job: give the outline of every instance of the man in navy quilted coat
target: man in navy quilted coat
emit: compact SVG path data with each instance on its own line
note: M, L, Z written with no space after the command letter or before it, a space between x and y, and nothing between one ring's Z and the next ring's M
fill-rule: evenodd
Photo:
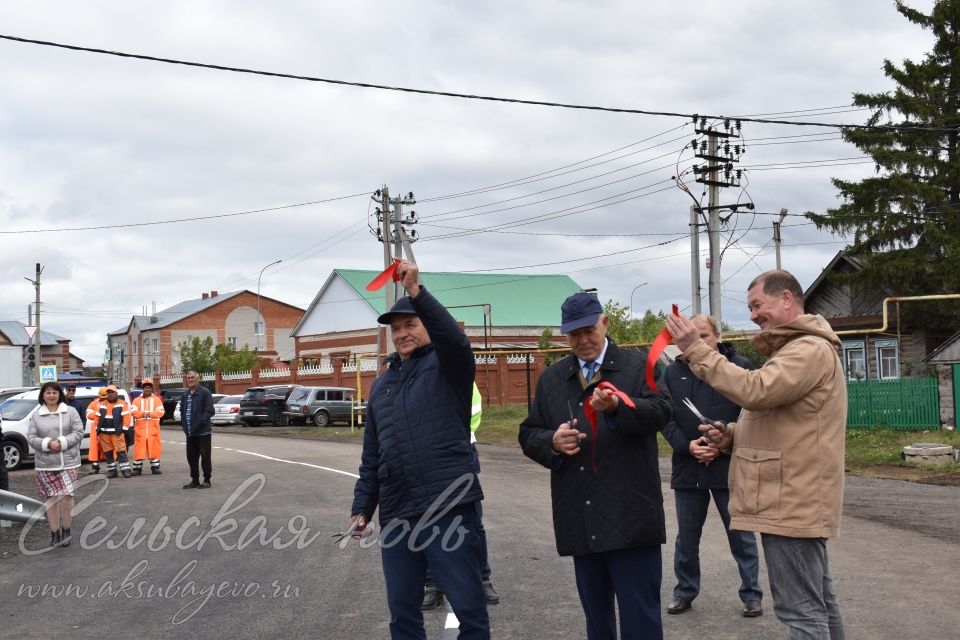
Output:
M665 527L656 435L672 416L672 405L666 391L656 395L645 383L646 352L621 349L606 336L608 321L595 294L580 292L567 298L561 308L562 328L573 353L547 368L538 381L535 400L528 416L520 426L519 439L524 454L551 470L554 529L558 554L573 556L577 587L585 614L588 640L617 640L614 599L619 607L621 639L662 639L660 592L662 576L661 545L665 543ZM601 382L611 383L635 404L634 409ZM592 427L584 415L587 402L596 412L596 423Z
M387 360L387 369L371 387L359 476L355 487L350 530L362 532L379 506L381 559L385 578L392 639L426 639L420 607L428 565L460 622L460 640L485 640L491 636L481 575L482 552L474 503L483 498L469 446L472 390L476 365L469 340L446 309L418 282L418 265L401 260L396 271L407 294L377 321L390 325L395 352Z

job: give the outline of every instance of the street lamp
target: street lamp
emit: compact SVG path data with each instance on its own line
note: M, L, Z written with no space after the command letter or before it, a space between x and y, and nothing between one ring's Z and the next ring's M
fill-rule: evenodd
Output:
M254 352L258 353L260 344L260 334L258 331L258 325L261 321L260 308L260 283L264 271L271 266L281 263L283 259L281 259L264 266L261 270L258 276L257 295L257 318L255 322L256 347ZM263 324L265 332L265 321Z
M631 320L634 316L633 311L633 295L639 288L648 284L647 281L636 286L631 293L630 300L630 310Z

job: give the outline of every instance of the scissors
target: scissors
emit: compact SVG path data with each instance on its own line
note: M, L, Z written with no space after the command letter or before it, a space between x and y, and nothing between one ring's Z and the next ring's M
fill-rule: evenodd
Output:
M685 397L683 400L683 404L700 420L702 424L710 425L717 429L721 434L725 434L727 430L726 423L719 426L714 425L714 421L709 419L699 411L689 398ZM716 443L719 441L711 438L705 434L705 436L713 442Z
M348 530L331 534L332 539L331 544L337 545L346 538L351 537L357 538L367 535L363 530L357 529L361 518L357 518L351 525Z

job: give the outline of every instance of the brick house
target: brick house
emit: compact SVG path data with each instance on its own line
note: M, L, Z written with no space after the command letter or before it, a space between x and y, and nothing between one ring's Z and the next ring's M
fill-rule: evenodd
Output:
M214 344L230 344L239 349L247 346L266 358L288 362L294 355L294 342L290 332L304 316L301 308L261 295L245 290L221 294L216 291L204 292L200 298L185 301L151 315L134 315L126 326L108 334L108 360L105 366L111 379L118 384L129 384L137 377L175 375L181 372L180 345L191 337L212 337Z
M40 329L40 352L37 361L37 365L56 365L58 373L82 370L84 361L70 352L70 340ZM0 346L7 346L18 347L24 350L31 344L23 323L16 321L1 321L0 326Z
M471 273L421 272L422 282L448 309L463 326L475 349L536 349L544 328L552 328L554 346L563 347L566 343L559 331L561 305L564 299L582 288L566 275L475 274ZM384 290L369 292L365 287L379 272L365 270L335 269L327 279L293 331L297 359L304 366L325 366L335 361L346 362L356 355L373 357L391 352L394 348L386 343L386 331L377 324L377 317L386 310Z

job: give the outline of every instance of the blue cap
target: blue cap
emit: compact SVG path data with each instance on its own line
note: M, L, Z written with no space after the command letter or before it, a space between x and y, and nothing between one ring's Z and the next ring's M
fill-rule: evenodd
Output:
M405 296L398 299L388 312L381 314L378 318L378 323L386 325L386 324L390 324L394 315L418 315L417 311L415 310L409 297Z
M561 307L562 318L561 333L566 334L575 330L594 325L603 313L602 306L594 293L578 292L568 297L563 303Z

